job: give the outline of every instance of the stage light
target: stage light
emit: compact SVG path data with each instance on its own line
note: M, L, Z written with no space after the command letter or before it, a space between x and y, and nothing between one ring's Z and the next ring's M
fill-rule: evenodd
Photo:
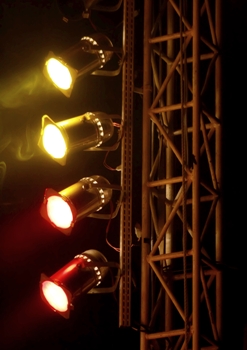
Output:
M40 211L42 217L63 233L67 235L71 233L73 227L76 222L102 209L111 199L112 195L112 191L110 183L102 176L94 175L96 176L87 177L83 178L78 182L59 192L49 188L45 190L44 199Z
M89 36L83 36L78 43L59 55L59 57L50 51L46 57L43 72L46 78L52 82L66 97L70 97L72 91L75 83L77 80L102 68L111 59L113 52L113 45L108 37L100 33L96 33Z
M72 21L78 21L84 18L89 18L90 13L94 8L100 0L57 0L58 9L59 9L63 17L62 19L67 23L67 22Z
M44 274L41 274L40 285L40 292L42 300L54 311L58 313L65 318L69 318L70 312L73 308L73 301L78 296L87 293L91 290L99 285L106 275L109 269L107 264L107 260L103 254L96 250L88 250L76 256L71 261L50 277L48 277Z
M93 113L89 112L79 116L75 117L55 123L49 116L45 115L42 118L42 125L40 137L37 145L45 152L51 156L55 161L62 165L66 165L67 156L69 152L76 150L83 150L101 146L101 144L107 141L112 137L114 130L112 119L106 114L102 112L97 112Z
M94 11L109 12L113 12L117 11L121 7L122 1L123 0L116 0L116 3L110 6L108 6L104 4L100 5L102 0L57 0L56 2L58 6L59 11L61 12L63 21L67 23L70 21L74 22L77 21L82 20L80 19L90 18L91 12Z

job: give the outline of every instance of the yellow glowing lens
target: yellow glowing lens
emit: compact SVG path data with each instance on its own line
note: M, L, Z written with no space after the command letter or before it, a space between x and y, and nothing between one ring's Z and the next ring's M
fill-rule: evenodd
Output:
M47 153L49 153L53 158L57 158L60 159L64 157L66 153L67 148L66 143L60 130L56 126L52 124L49 124L45 126L42 139L43 141L43 145Z
M47 203L47 214L52 223L54 223L57 227L65 229L70 227L72 223L73 219L73 215L70 207L68 203L58 196L52 196L48 198Z
M48 303L56 310L60 312L64 312L67 311L68 307L68 299L66 294L63 289L59 286L50 281L44 281L42 284L42 290L45 297Z
M66 90L70 88L72 82L72 78L69 69L65 66L59 61L56 59L52 58L48 60L46 64L48 73L53 82L60 88Z

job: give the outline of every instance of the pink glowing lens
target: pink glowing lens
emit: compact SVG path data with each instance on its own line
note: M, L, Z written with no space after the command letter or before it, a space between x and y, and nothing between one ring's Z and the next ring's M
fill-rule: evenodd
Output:
M60 312L64 312L68 310L68 299L66 294L62 288L54 283L50 281L44 281L42 284L42 291L44 295L45 298L50 305L51 307Z
M68 203L58 196L52 196L47 199L47 214L52 223L54 223L57 227L65 229L70 227L72 223L73 219L73 215L70 207Z

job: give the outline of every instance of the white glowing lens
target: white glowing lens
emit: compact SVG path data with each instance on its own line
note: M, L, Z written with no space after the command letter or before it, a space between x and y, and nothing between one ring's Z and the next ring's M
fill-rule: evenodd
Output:
M47 214L52 223L54 223L57 227L65 229L71 227L71 226L73 219L73 215L70 207L68 203L58 196L52 196L47 199Z
M46 125L43 132L43 136L42 141L43 139L43 145L45 149L53 158L57 158L59 159L63 158L66 153L67 147L65 141L61 132L56 126L52 124L47 124L49 125Z
M68 299L66 294L62 288L54 283L50 281L44 281L42 284L42 291L48 303L56 310L60 312L64 312L67 311L68 307Z
M48 60L46 64L48 73L53 82L60 88L66 90L70 88L72 82L72 78L69 69L59 61L56 59L52 58Z

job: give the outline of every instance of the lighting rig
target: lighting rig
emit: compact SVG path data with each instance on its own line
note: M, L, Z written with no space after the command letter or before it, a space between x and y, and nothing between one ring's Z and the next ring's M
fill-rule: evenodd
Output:
M70 311L74 309L73 301L79 296L89 292L94 293L98 293L99 289L94 288L100 285L102 281L109 272L110 267L118 267L118 265L113 263L108 263L104 255L99 251L91 249L75 256L72 260L51 276L49 278L44 274L41 275L40 284L40 294L43 301L55 312L68 319L70 315ZM112 292L116 287L120 275L118 274L114 288L102 288L102 292Z
M89 216L94 218L110 220L117 215L122 201L122 193L121 186L113 185L105 178L99 175L94 175L89 177L85 177L68 187L58 192L50 187L45 190L43 202L40 209L41 216L57 229L66 235L70 235L75 224L80 220ZM96 250L88 250L76 256L66 265L49 277L42 273L40 283L40 293L43 300L50 308L62 316L68 318L73 307L72 303L77 296L87 293L106 292L112 292L116 288L120 275L119 265L113 262L108 262L102 253ZM111 151L117 148L121 140L123 126L114 122L112 116L102 112L88 112L81 115L56 122L48 115L43 115L38 147L55 161L65 167L68 154L74 151L94 151L98 150ZM110 39L105 34L95 33L89 36L83 36L77 44L58 55L50 51L46 57L43 72L44 76L60 91L69 98L75 85L78 80L89 74L111 76L119 74L122 64L115 70L110 71L102 69L111 59L114 53L122 53L122 49L114 48ZM97 287L112 268L117 268L118 272L115 284L110 287L101 289ZM112 210L112 194L114 190L120 191L121 195L115 210ZM121 129L116 144L109 146L108 142L112 137L116 126ZM81 3L86 14L98 1L85 1ZM100 211L111 202L111 209L109 214ZM57 2L61 10L61 2ZM114 114L114 118L122 118Z
M91 113L90 111L82 115L55 123L49 116L45 115L42 118L42 126L38 145L42 150L48 154L57 162L62 165L66 165L67 154L72 151L89 149L94 150L110 139L114 132L114 127L112 119L106 113L100 112Z
M97 211L100 211L110 200L112 196L112 190L109 182L103 177L99 175L83 178L78 182L59 192L52 189L46 189L43 203L40 210L41 215L50 223L64 234L69 235L75 223L84 218Z
M119 74L121 70L123 59L118 62L119 68L110 71L101 69L110 61L114 53L122 54L122 49L113 46L113 45L109 38L105 35L100 33L95 33L89 36L83 36L80 41L57 56L51 50L47 55L43 69L43 73L48 80L67 97L70 98L75 83L80 79L90 74L104 76L114 76Z

